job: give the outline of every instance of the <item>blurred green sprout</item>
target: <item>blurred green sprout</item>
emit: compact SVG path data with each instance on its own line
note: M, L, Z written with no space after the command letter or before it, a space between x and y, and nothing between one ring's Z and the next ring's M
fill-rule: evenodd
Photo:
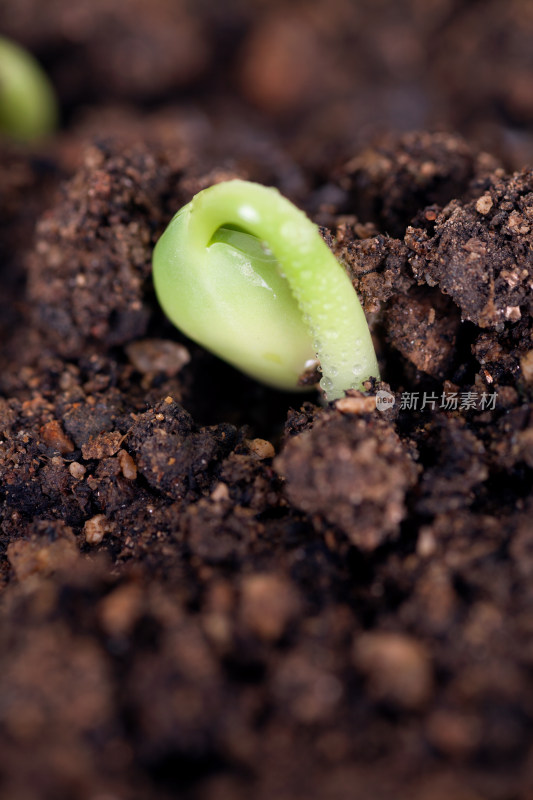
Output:
M302 388L299 379L318 360L322 374L320 385L328 400L338 399L349 388L363 388L363 382L372 377L379 378L377 360L365 316L350 280L320 235L317 226L275 189L240 180L232 180L214 185L200 192L175 215L155 247L153 258L153 272L156 294L168 318L191 339L251 376L278 389L295 390Z
M52 132L57 125L58 109L54 90L49 80L35 58L21 46L3 37L0 37L0 134L6 135L15 140L28 141L44 137Z

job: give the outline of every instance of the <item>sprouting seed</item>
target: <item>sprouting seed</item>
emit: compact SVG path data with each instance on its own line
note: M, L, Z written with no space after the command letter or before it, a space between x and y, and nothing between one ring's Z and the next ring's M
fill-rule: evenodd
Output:
M310 361L319 360L322 373L321 385L329 401L341 397L347 388L360 388L369 377L379 378L377 361L365 316L350 280L321 237L315 224L275 189L240 180L232 180L204 189L176 214L156 245L153 257L154 284L159 301L170 320L190 338L249 375L278 389L297 390L299 378Z
M56 97L51 83L34 57L22 47L9 39L0 36L0 133L17 140L27 141L44 137L53 131L57 124L58 112Z

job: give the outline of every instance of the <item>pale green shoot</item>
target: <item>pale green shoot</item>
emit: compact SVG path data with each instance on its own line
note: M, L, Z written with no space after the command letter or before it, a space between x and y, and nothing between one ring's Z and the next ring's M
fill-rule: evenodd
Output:
M190 338L249 375L276 388L294 390L299 389L298 379L315 359L319 360L322 373L320 385L329 400L341 397L347 388L360 388L369 377L379 378L377 360L364 314L350 280L321 237L315 224L275 189L240 180L233 180L206 188L177 213L156 245L153 258L154 284L159 301L171 321Z

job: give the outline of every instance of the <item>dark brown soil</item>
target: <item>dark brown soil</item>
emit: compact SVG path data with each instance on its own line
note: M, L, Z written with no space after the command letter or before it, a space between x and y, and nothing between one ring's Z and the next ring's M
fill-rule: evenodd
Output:
M528 800L533 794L533 175L532 27L530 2L345 2L196 4L172 0L82 3L6 0L0 9L2 29L40 55L58 86L65 124L52 141L27 148L0 141L0 447L0 796L9 800L389 800ZM275 185L311 215L352 279L374 334L384 381L326 406L315 393L288 395L262 387L185 339L162 316L151 285L151 249L171 216L201 188L234 175ZM374 396L381 390L393 394L395 405L378 411Z

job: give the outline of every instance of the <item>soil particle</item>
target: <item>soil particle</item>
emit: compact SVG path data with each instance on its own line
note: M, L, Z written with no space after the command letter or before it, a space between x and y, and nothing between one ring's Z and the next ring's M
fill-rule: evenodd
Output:
M115 432L103 433L92 439L81 447L82 455L84 460L96 459L100 460L113 455L117 453L124 437L120 432L116 431Z
M255 439L244 441L249 450L260 460L269 459L273 458L276 453L272 444L264 439L257 438Z
M98 514L86 521L84 526L83 531L87 544L92 545L100 544L106 534L109 530L109 524L105 514Z
M337 257L344 265L367 313L378 311L386 301L399 292L408 292L414 281L407 267L407 259L408 251L403 242L380 234L359 240L355 231L356 226L352 223L347 230L346 223L342 221L336 225L334 236L325 233L325 238Z
M59 452L62 456L72 452L75 448L73 443L65 434L60 423L56 420L52 420L40 428L40 434L44 442L50 450Z
M236 431L233 426L226 424L197 429L189 414L169 397L152 409L138 416L131 429L128 441L139 471L152 487L175 499L194 496L210 487L217 477L221 462L232 448L236 440Z
M241 609L242 624L254 634L266 641L276 641L283 635L290 621L297 616L299 608L298 599L290 582L276 574L261 574L244 577L241 587L242 598Z
M402 634L375 632L356 637L353 650L354 664L366 677L371 695L376 701L407 709L418 709L425 705L431 695L433 680L431 666L427 651L423 644Z
M2 138L0 142L0 275L2 283L2 291L0 295L0 340L5 341L16 327L22 314L20 296L25 277L22 268L27 252L33 245L35 222L50 199L54 194L63 175L61 170L50 154L18 146Z
M483 443L468 427L465 420L458 417L444 417L437 412L424 429L424 439L426 443L431 441L434 449L434 464L425 470L421 479L419 498L416 506L421 513L431 513L435 514L469 505L474 499L474 490L489 476Z
M355 418L333 412L323 412L311 429L288 441L274 463L275 470L285 479L285 492L291 503L311 515L316 529L325 533L329 528L338 531L363 550L370 551L398 535L400 522L405 516L405 494L416 481L417 469L410 455L404 448L393 427L375 412Z
M72 565L79 555L76 539L70 527L59 521L35 520L27 529L24 537L10 543L7 549L7 557L17 578L21 582L27 580L30 576L38 574L47 575Z
M93 499L95 506L109 514L115 513L126 503L133 500L135 493L134 488L124 475L118 458L105 458L99 461L94 472L87 477L86 484L93 492Z
M66 192L55 208L49 209L38 224L35 248L29 260L29 296L32 301L35 323L53 348L63 355L74 357L83 355L90 346L108 347L126 342L145 333L149 315L143 292L143 285L150 272L151 254L155 231L161 219L162 199L180 168L179 153L171 165L166 153L138 144L110 143L90 146L85 150L82 165L66 188Z
M382 142L367 149L348 162L340 179L340 185L350 194L350 211L358 216L363 222L374 221L381 230L393 236L402 237L408 224L419 210L434 204L442 205L468 192L472 183L480 181L499 166L497 161L487 154L474 151L461 137L451 133L408 133L402 137L386 136Z
M89 447L89 453L91 447L90 442L107 433L111 432L123 408L123 400L119 392L112 390L103 395L92 395L86 396L82 393L76 392L75 399L61 398L61 405L63 413L63 423L67 432L72 438L77 448Z
M479 333L472 346L472 351L481 368L481 373L487 385L495 388L506 384L515 379L519 368L519 357L514 347L510 346L510 337L506 331L500 332L484 332ZM522 339L521 332L516 325L511 339ZM498 399L503 400L501 391ZM529 339L529 333L525 334Z
M268 508L272 503L277 504L279 496L279 482L276 475L270 466L262 462L271 458L273 454L269 446L267 458L258 458L257 454L252 451L251 455L241 452L238 446L223 463L219 476L226 486L231 486L230 495L231 499L239 505L253 508L256 512L260 512Z
M229 504L218 501L213 502L204 499L188 508L182 521L182 527L185 532L187 544L196 560L210 564L237 564L254 545L259 532L253 511L242 506L231 508Z
M163 372L168 377L174 377L190 360L190 354L184 346L172 341L153 339L144 339L130 344L124 347L128 357L137 371L143 375Z
M118 451L117 457L123 476L129 480L135 480L137 476L137 468L135 463L133 459L126 450L122 449Z
M76 461L69 463L69 472L75 479L80 480L86 474L86 469L83 465Z
M449 374L456 354L455 346L460 323L460 315L458 309L440 293L427 290L396 295L387 306L385 327L390 345L419 370L437 379L442 379Z
M483 215L487 215L493 206L493 202L492 198L489 194L485 194L476 201L475 206L477 212Z
M341 683L335 675L325 667L315 664L302 653L297 652L290 655L284 663L280 664L273 677L273 692L278 703L286 704L289 715L294 719L297 724L310 725L324 723L336 712L342 699L343 690Z
M414 273L420 281L424 280L431 286L438 285L443 292L451 297L461 310L463 319L471 320L481 327L502 330L505 323L516 323L524 312L531 316L531 285L533 281L533 261L530 232L533 221L533 174L529 169L509 176L497 176L487 180L485 197L490 196L493 205L487 211L485 199L481 213L477 208L478 201L463 202L453 199L436 218L434 235L430 236L420 229L408 228L406 242L413 252L409 260Z
M335 408L343 414L352 414L356 415L372 413L376 407L376 401L374 397L355 396L349 395L339 399L335 403Z
M114 589L99 602L98 609L98 616L106 633L117 640L132 634L135 625L144 611L144 600L142 591L138 584L131 582L127 582Z

